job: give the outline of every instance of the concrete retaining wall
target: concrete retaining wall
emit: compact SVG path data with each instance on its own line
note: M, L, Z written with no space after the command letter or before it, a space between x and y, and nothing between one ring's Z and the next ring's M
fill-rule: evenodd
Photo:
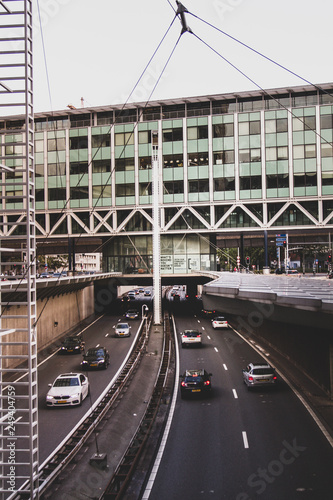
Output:
M81 322L88 317L94 314L94 288L92 284L79 291L57 296L51 298L37 301L37 345L38 351L46 348ZM23 344L27 341L27 334L24 330L26 327L26 318L6 318L6 316L19 315L23 316L26 312L25 307L19 306L12 306L3 312L1 324L2 329L11 328L15 328L17 331L9 336L1 338L3 342L21 342L20 346L3 346L2 351L2 355L21 355L27 354L27 346ZM15 359L3 359L3 367L14 367L21 363L21 359L13 358Z

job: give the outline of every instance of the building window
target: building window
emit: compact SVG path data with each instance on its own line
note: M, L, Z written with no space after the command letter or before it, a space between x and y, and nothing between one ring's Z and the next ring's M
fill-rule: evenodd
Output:
M223 151L215 152L213 156L215 165L224 164L233 164L235 159L235 157L234 150L231 150L227 151Z
M133 184L116 184L116 196L119 197L130 196L134 196L135 194L135 185Z
M115 170L119 172L122 171L133 171L135 168L135 162L134 158L121 158L119 159L115 159Z
M111 170L111 164L110 160L94 160L92 163L92 172L95 173L99 173L110 172Z
M286 146L282 146L280 147L272 147L266 148L266 162L271 161L284 160L288 159L288 147Z
M184 188L183 181L164 181L163 185L164 189L164 194L175 194L184 193Z
M80 136L78 137L71 137L70 140L70 149L72 150L87 149L88 147L88 137L86 136Z
M220 124L214 124L213 127L213 138L224 137L230 137L234 135L234 124L232 123L222 123Z
M239 122L239 134L240 136L247 135L260 135L260 120L255 120L257 121L243 122Z
M209 164L209 160L208 151L207 152L189 153L188 156L188 166L200 166L207 165Z
M111 138L109 134L103 134L99 135L92 135L92 139L91 137L92 143L92 148L110 147L111 143Z
M183 130L180 126L179 128L165 129L163 131L163 142L169 142L182 141L183 139Z
M272 188L276 189L283 188L288 188L289 186L289 175L287 174L275 174L273 175L267 175L266 177L267 183L267 187L268 189Z
M139 195L141 196L145 196L152 195L152 183L144 184L145 183L140 183L139 186Z
M151 169L152 167L152 161L151 157L140 157L139 160L139 168L142 169Z
M316 158L316 144L305 144L307 145L302 145L294 146L293 149L293 153L294 159L315 158Z
M116 133L115 136L115 145L118 146L133 145L134 143L134 133L132 132L126 132L124 133Z
M208 125L200 125L202 126L188 127L187 132L187 138L188 140L192 140L207 139L208 137Z
M47 168L47 172L48 176L62 176L66 175L66 164L64 163L48 163Z
M84 174L88 173L88 162L74 162L70 163L70 174Z
M262 180L261 176L243 176L245 177L240 177L240 190L248 190L261 189L262 185Z
M177 155L164 155L163 158L163 167L166 168L183 167L183 155L181 154Z
M294 186L295 188L300 187L306 187L317 186L317 175L314 171L314 173L306 173L294 174Z
M233 177L224 177L220 178L214 179L214 192L234 191L235 189L235 178Z
M49 201L65 201L66 199L66 188L62 188L58 187L59 188L49 188L48 191L48 197Z
M92 188L92 195L93 199L110 198L111 198L111 185L105 184L107 185L99 185L101 186L93 185Z
M189 188L189 193L196 193L209 192L209 180L207 179L202 179L200 180L191 180L188 182Z
M243 163L260 162L261 160L261 151L258 147L254 149L240 149L239 152L239 163Z
M70 190L70 196L71 200L79 200L88 199L88 186L79 186L75 187L71 187Z
M65 137L61 137L63 138L52 139L48 139L47 144L48 142L48 151L54 151L65 150L66 148L66 141Z

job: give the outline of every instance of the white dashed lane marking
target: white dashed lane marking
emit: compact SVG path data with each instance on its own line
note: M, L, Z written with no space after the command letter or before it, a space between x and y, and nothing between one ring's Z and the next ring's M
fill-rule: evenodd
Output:
M246 431L243 431L242 434L244 446L244 448L249 448L248 439L247 440L247 435Z

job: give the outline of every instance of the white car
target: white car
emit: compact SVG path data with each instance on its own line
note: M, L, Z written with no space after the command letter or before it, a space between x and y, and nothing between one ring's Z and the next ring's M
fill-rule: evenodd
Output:
M199 331L195 330L184 330L181 334L181 344L184 349L185 346L194 345L201 346L202 344L201 334Z
M219 328L228 328L228 322L224 316L218 316L212 319L212 326L214 329Z
M123 322L121 322L116 325L112 328L115 328L115 336L118 337L129 337L130 335L130 330L131 326L127 323Z
M81 405L83 400L89 395L89 382L86 376L81 373L66 373L58 376L55 380L53 384L49 384L50 389L47 394L46 401L47 406L68 406Z

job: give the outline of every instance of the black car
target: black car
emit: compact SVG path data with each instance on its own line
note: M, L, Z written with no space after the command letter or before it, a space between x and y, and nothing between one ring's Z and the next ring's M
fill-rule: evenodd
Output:
M216 311L211 309L202 309L201 311L201 315L204 317L209 317L211 318L215 316L216 315Z
M70 336L66 338L65 338L60 349L60 353L64 354L71 353L80 353L84 350L84 346L85 344L83 341L82 336Z
M181 397L183 398L187 395L205 395L210 394L212 389L211 378L212 374L203 369L199 369L197 370L186 370L180 377L180 385Z
M91 368L95 368L99 369L101 368L106 369L109 364L109 354L105 347L99 347L97 348L92 348L88 349L86 353L83 356L83 361L80 363L83 369Z

